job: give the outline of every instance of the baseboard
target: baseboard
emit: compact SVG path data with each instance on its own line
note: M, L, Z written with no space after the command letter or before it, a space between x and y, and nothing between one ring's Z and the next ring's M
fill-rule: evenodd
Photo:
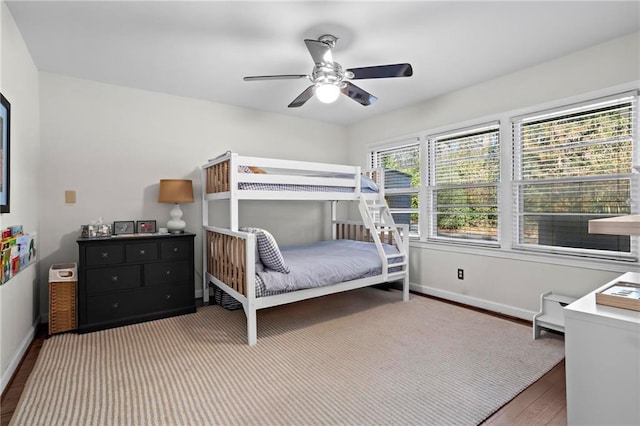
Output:
M491 311L517 318L529 321L531 321L535 312L522 309L511 306L493 302L482 299L464 295L430 287L413 283L411 283L410 288L412 291L448 300Z
M21 343L17 351L5 371L4 371L0 380L0 395L4 393L5 389L10 382L13 376L16 372L31 343L33 340L40 324L40 317L38 317Z

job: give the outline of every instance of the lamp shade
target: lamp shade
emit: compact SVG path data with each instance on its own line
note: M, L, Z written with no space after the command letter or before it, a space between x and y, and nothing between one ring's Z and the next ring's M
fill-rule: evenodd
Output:
M190 203L194 202L192 182L191 180L181 179L161 179L159 187L158 202L161 203Z

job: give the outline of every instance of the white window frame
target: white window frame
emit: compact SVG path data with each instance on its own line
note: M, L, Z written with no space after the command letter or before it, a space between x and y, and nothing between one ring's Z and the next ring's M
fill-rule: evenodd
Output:
M423 229L422 223L425 216L423 215L421 206L423 201L420 195L420 189L423 185L422 176L423 163L422 162L424 156L423 153L424 148L422 144L419 136L403 138L391 143L380 144L370 148L367 153L369 157L368 162L370 167L374 168L383 167L377 161L379 152L390 150L399 150L408 147L417 146L419 155L420 187L416 188L385 188L385 195L407 195L411 196L418 195L418 208L389 208L390 214L417 214L418 218L418 232L414 233L410 232L410 236L414 238L418 238L422 235Z
M440 139L445 138L464 137L471 134L494 128L498 136L498 171L500 176L502 159L501 127L500 121L495 120L486 122L426 135L424 139L428 154L427 171L427 177L421 176L421 184L426 181L426 202L429 208L428 217L429 228L427 234L427 240L474 245L499 247L501 243L501 233L500 228L501 178L492 183L487 182L452 185L439 184L436 179L436 142ZM437 220L438 212L436 194L438 190L457 188L484 187L495 186L497 199L497 233L496 240L486 240L466 238L438 236Z
M414 247L504 258L522 261L538 262L565 266L584 267L615 272L626 272L630 266L637 265L639 260L631 258L589 257L568 255L564 253L523 250L514 247L513 230L515 220L512 182L513 160L513 144L511 124L513 118L544 110L565 109L571 104L590 103L597 99L628 92L637 94L640 90L640 80L605 88L495 113L483 117L435 127L399 137L394 137L381 141L366 144L366 163L371 164L371 150L396 146L411 139L420 141L421 185L418 190L419 198L420 237L411 237L411 246ZM429 200L425 178L427 165L427 148L426 135L439 134L457 129L470 127L493 121L500 121L501 161L501 179L499 192L501 199L499 234L500 247L479 246L463 242L434 241L427 238L430 227ZM640 135L636 134L634 138L634 157L638 163L634 167L635 171L640 174ZM632 235L631 242L637 253L640 237ZM638 196L632 211L640 211L640 198ZM636 132L640 131L640 112L636 116Z
M592 98L577 103L567 104L551 109L535 111L520 115L511 117L510 124L513 133L512 140L513 157L511 181L513 198L512 213L512 248L517 250L605 259L633 261L638 260L638 248L637 239L630 238L630 253L583 248L576 248L526 243L521 240L522 221L523 217L520 188L527 183L539 183L534 180L526 180L522 178L520 126L522 121L533 118L542 119L546 116L552 117L560 113L562 114L592 106L597 109L597 104L623 102L627 99L633 105L634 117L635 122L632 128L633 151L632 166L638 162L638 91L631 91L598 98ZM631 197L630 214L638 214L638 200L639 189L638 173L630 169L630 173L623 175L606 175L593 177L589 176L553 179L553 182L582 182L615 179L629 179Z

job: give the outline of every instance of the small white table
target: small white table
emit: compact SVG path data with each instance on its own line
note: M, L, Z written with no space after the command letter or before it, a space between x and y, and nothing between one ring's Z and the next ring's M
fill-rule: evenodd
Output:
M621 276L565 307L565 345L566 367L567 417L569 425L640 425L640 312L595 304L595 293L618 281L624 281L640 283L640 274L630 272Z

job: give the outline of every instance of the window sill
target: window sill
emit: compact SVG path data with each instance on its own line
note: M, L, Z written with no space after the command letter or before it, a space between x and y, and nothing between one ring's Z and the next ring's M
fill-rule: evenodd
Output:
M449 243L429 241L422 241L416 238L410 239L410 247L413 248L433 250L451 252L463 254L507 259L521 261L573 267L623 273L631 271L636 271L640 268L640 263L636 261L610 260L604 259L582 257L567 255L532 252L521 250L487 246L483 247L468 245L461 243Z

